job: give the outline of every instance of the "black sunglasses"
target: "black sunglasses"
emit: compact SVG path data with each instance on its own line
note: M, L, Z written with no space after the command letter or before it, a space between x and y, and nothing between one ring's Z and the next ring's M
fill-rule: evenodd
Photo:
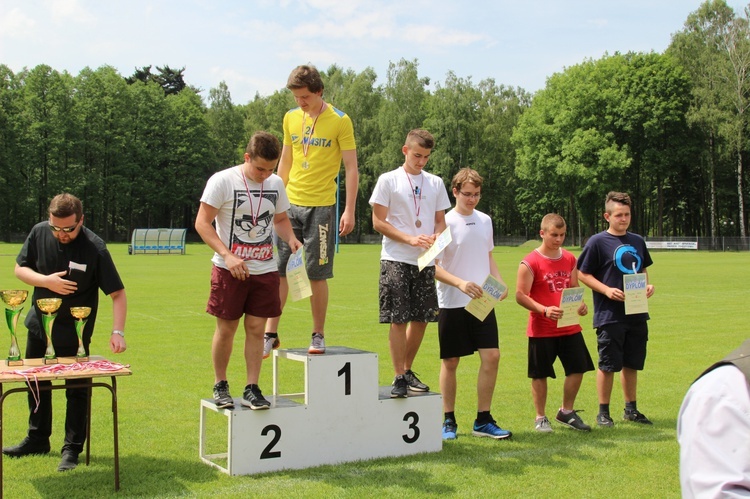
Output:
M49 227L51 231L56 232L62 231L66 233L70 233L74 231L78 226L80 219L75 225L68 227L59 227L54 225L50 223Z

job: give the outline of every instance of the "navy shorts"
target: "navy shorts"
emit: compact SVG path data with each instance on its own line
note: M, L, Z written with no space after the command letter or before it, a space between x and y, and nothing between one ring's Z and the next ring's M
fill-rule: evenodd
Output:
M587 372L595 369L593 361L587 347L582 332L571 335L548 337L528 337L528 377L534 379L549 378L557 378L553 365L558 357L565 371L565 376Z
M281 310L279 294L279 276L277 271L258 275L249 275L244 281L234 278L228 270L213 265L211 277L211 289L206 311L211 315L224 320L238 320L245 314L262 318L277 317L281 315Z
M471 355L479 349L499 348L498 328L494 309L482 322L463 308L454 308L452 309L440 309L438 319L438 331L441 359L453 358Z
M648 325L646 321L638 321L636 322L626 322L607 324L596 329L599 357L599 369L608 372L620 372L623 367L641 371L644 367L647 350L648 332Z

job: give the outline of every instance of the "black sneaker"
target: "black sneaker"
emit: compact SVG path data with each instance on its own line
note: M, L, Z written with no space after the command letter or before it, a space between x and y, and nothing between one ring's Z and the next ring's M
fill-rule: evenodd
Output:
M564 414L560 409L555 418L557 422L564 425L576 430L583 431L590 431L591 427L583 422L581 418L578 415L576 410L574 410L568 414Z
M76 468L78 463L78 454L73 451L66 450L62 454L62 460L58 466L57 471L62 472L71 470Z
M48 454L50 451L50 445L49 440L43 441L33 441L26 437L21 443L15 446L6 447L1 450L3 454L10 457L21 457L29 455L44 454Z
M411 370L407 370L404 375L407 384L408 390L419 392L425 392L429 391L429 387L421 382L418 378L416 373Z
M257 384L246 385L241 402L242 405L249 407L253 410L269 409L271 405L269 401L264 398L258 385Z
M407 381L404 375L397 375L392 384L393 387L391 391L391 398L407 398Z
M624 420L638 423L648 425L654 424L644 415L637 410L629 410L625 409L623 417Z
M613 427L614 423L612 419L608 413L599 413L596 417L596 421L598 426L605 427Z
M229 392L228 382L226 380L222 380L215 384L213 389L213 393L216 407L220 409L230 409L234 408L234 404L233 399Z

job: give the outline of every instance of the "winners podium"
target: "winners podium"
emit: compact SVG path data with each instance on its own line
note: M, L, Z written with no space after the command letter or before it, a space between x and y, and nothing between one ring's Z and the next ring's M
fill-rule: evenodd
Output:
M235 398L235 409L218 409L210 398L201 400L199 453L202 461L231 475L244 475L333 464L384 457L390 457L440 451L442 447L442 395L433 392L419 393L409 392L410 397L391 399L390 386L378 387L378 357L375 353L343 347L329 347L324 355L309 355L306 349L278 349L273 353L273 394L267 397L272 404L269 410L254 411L244 406ZM304 362L304 393L278 394L278 372L280 360ZM227 417L226 453L207 454L208 417L211 410Z

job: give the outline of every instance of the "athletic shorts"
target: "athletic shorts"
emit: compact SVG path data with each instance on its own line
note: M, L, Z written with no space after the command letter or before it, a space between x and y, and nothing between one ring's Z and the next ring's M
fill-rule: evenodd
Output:
M435 266L426 267L420 272L417 266L405 263L386 260L381 260L379 284L379 323L389 323L404 324L410 322L436 322L439 310L435 282Z
M648 325L646 321L637 321L635 322L623 322L604 325L596 329L599 357L599 369L608 372L619 372L624 367L636 370L643 370L647 351L648 331Z
M438 332L440 348L440 359L461 357L471 355L479 349L499 348L498 327L494 310L493 309L483 322L478 319L463 308L454 308L450 309L440 309L438 319Z
M528 377L533 379L550 378L556 378L553 364L558 357L564 369L566 377L572 374L584 373L595 369L594 364L584 340L583 334L579 332L571 335L552 337L528 337Z
M232 277L229 270L215 266L213 266L211 277L211 289L206 311L211 315L224 320L238 320L245 314L264 318L281 316L281 311L279 292L279 277L278 272L271 272L264 274L248 276L244 281Z
M312 280L324 280L333 278L333 263L335 251L335 243L338 227L334 227L335 219L335 206L313 207L305 207L292 204L287 212L296 238L303 243L308 277ZM286 267L291 254L291 248L279 237L277 242L278 262L278 270L281 277L286 277Z

